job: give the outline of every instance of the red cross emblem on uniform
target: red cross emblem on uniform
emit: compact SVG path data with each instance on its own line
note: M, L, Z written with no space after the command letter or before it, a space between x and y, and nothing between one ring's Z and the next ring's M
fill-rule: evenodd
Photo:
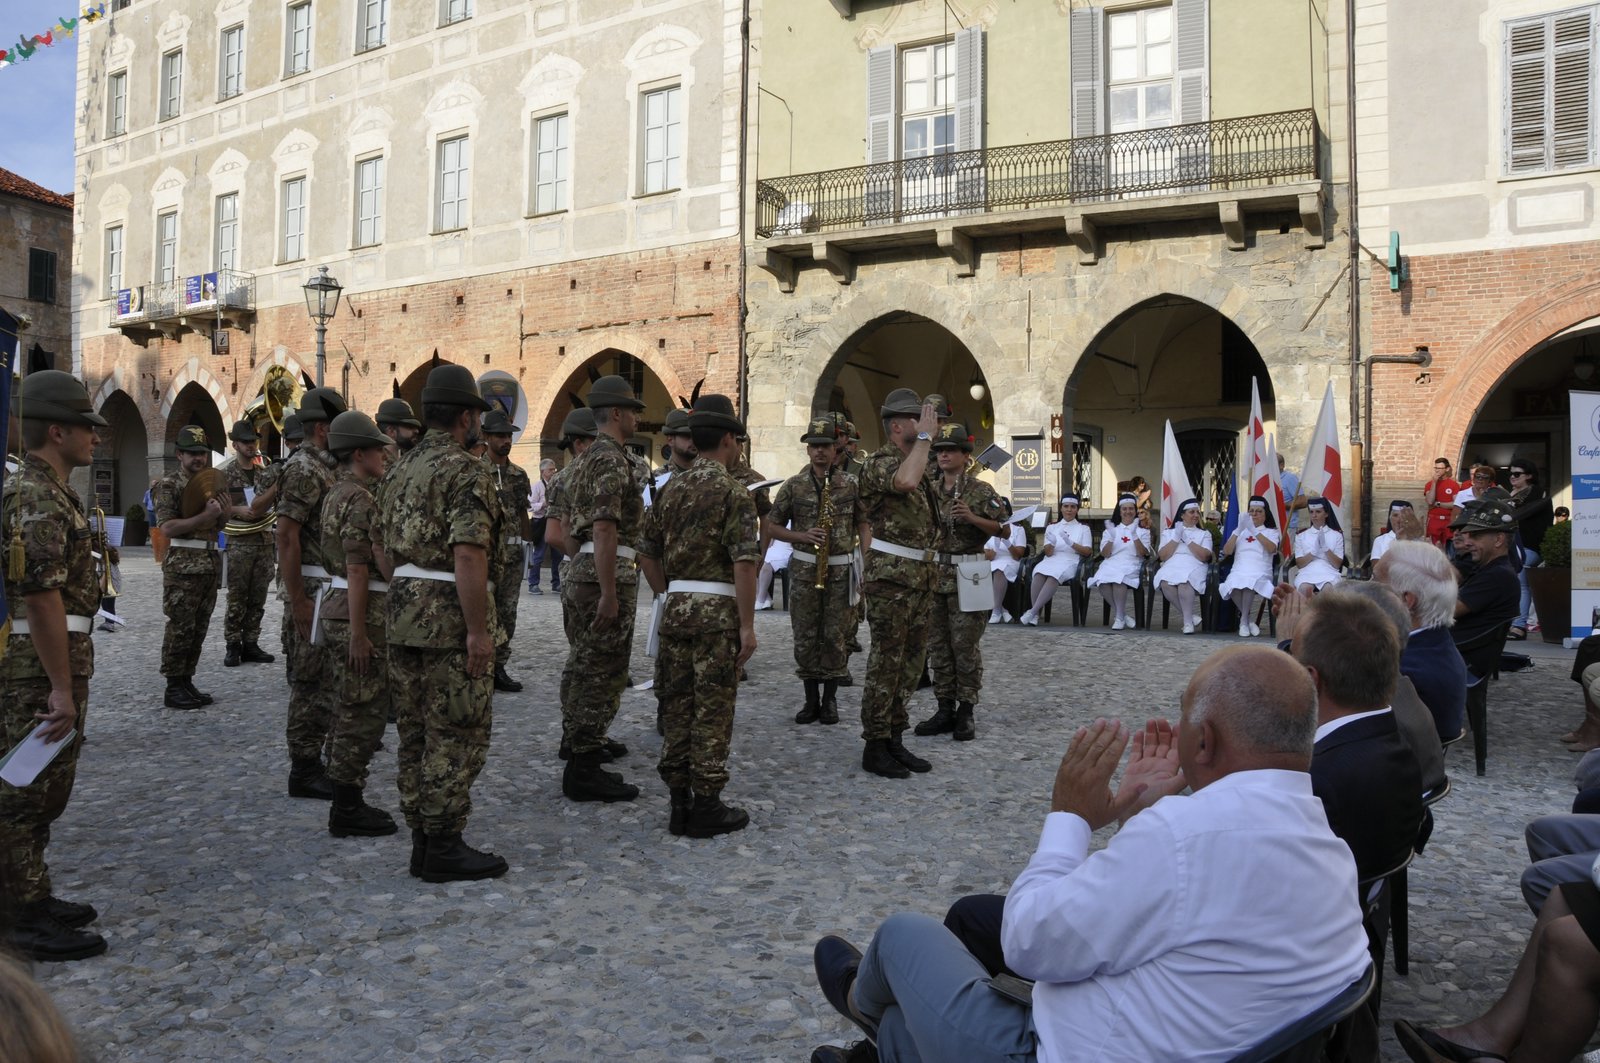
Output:
M1126 544L1131 541L1130 537L1125 535L1121 537L1121 541Z
M1254 536L1252 535L1246 537L1246 542L1252 543L1256 541Z

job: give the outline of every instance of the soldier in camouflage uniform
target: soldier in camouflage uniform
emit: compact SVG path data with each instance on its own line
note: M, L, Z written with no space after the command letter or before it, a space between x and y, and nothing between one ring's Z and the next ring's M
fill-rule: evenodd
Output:
M654 683L661 696L665 734L658 770L671 795L670 833L701 838L737 831L748 825L748 813L722 803L738 682L737 671L755 650L754 599L759 557L757 512L748 491L729 475L727 467L738 455L743 427L726 395L699 395L688 420L698 456L687 472L673 477L647 514L640 562L655 592L665 595Z
M789 604L797 669L805 690L805 704L795 718L797 724L838 722L836 691L839 678L847 672L846 642L854 616L850 592L853 555L861 532L869 530L861 513L856 480L835 466L837 442L833 423L829 419L813 420L801 440L807 446L808 466L781 486L764 526L768 536L795 545L790 570ZM819 526L825 491L831 507L831 534ZM826 567L826 587L820 591L816 589L818 563Z
M521 692L523 685L510 676L505 667L511 652L510 641L515 634L519 595L525 563L523 544L531 531L528 511L531 483L528 473L509 459L514 432L521 431L498 406L483 417L482 434L488 445L486 459L493 473L508 531L499 549L501 556L501 574L495 589L497 614L507 640L498 647L493 679L495 690L505 692Z
M856 425L836 412L835 418L838 447L837 468L854 478L859 485L864 459L858 452L859 434ZM865 596L860 596L852 606L848 626L846 645L846 670L837 683L841 686L854 686L854 679L848 668L848 657L864 651L859 639L859 629L865 615Z
M859 488L862 507L871 525L871 543L865 557L864 594L872 639L861 709L865 747L862 764L868 772L892 778L907 778L910 771L926 772L931 766L905 749L900 737L908 722L907 704L914 692L926 650L927 626L932 610L931 596L937 581L937 505L926 473L932 437L938 423L932 406L921 402L910 388L892 391L881 409L886 443L866 459Z
M967 472L968 457L975 448L964 426L951 422L940 427L932 446L940 475L937 492L940 508L940 570L933 603L928 652L938 704L935 714L915 727L915 734L925 736L952 733L956 741L974 739L973 710L981 692L983 669L980 640L986 630L988 617L983 611L962 612L957 591L957 564L963 561L984 561L984 542L1001 533L1006 508L990 485Z
M400 806L412 834L410 873L431 882L483 879L505 874L507 861L466 844L461 837L471 811L471 786L485 764L492 726L493 667L496 643L502 639L491 591L499 566L497 549L506 531L491 470L464 448L477 433L480 413L488 408L469 369L447 363L431 370L421 396L425 434L418 445L398 461L377 489L378 539L382 542L394 572L385 598L391 694L397 711Z
M563 611L570 648L564 679L567 691L563 703L564 731L570 755L563 777L563 794L575 801L629 801L637 797L639 789L601 767L607 730L619 706L631 651L637 594L636 547L643 522L643 486L623 444L636 431L638 410L644 407L621 376L605 376L593 383L587 401L596 418L597 436L585 453L562 474L563 524L570 550L562 585Z
M332 786L326 776L322 756L338 692L333 685L325 647L312 641L317 598L325 593L331 578L324 565L320 520L323 497L335 480L336 461L326 448L329 422L345 409L343 399L331 388L317 388L306 393L297 415L307 439L288 460L278 482L277 535L280 581L285 597L284 627L293 631L288 638L291 680L285 733L292 764L287 788L290 796L326 800L332 799Z
M276 658L259 648L259 632L270 586L276 571L275 546L270 528L263 527L260 531L227 534L226 568L227 598L224 627L226 650L224 665L231 667L244 663L272 663ZM236 421L228 436L235 446L235 458L223 467L233 505L243 505L250 515L247 520L253 524L272 511L276 496L265 473L270 466L256 464L258 437L249 421ZM247 488L253 497L245 497Z
M415 447L421 436L421 424L416 418L408 402L395 396L380 403L375 420L378 428L392 441L393 447L386 462L386 467L391 466L395 460Z
M93 906L55 898L45 856L52 824L64 811L73 789L94 662L91 626L101 596L92 551L98 547L83 504L67 482L72 470L92 465L96 427L105 427L82 384L64 372L46 370L28 374L20 388L21 437L28 451L5 481L0 507L0 547L22 550L21 565L6 564L4 594L14 614L11 640L0 655L0 742L9 751L44 723L46 739L57 740L78 732L29 786L0 785L0 879L5 882L10 947L37 960L76 960L104 953L107 942L86 927L98 917Z
M217 547L217 535L226 519L247 517L249 509L233 506L226 496L213 496L199 514L189 518L181 517L183 493L192 477L211 465L211 448L203 428L193 425L182 428L175 443L180 469L159 482L154 492L157 526L172 540L163 567L163 609L166 619L161 659L161 673L168 681L163 703L168 707L183 710L196 709L213 703L214 698L197 690L192 681L215 604L221 572L221 554Z
M257 479L265 490L275 486L281 478L288 463L303 444L304 430L296 414L291 412L285 416L281 437L288 453L282 459L267 467ZM285 662L286 679L293 686L293 658L291 654L291 645L296 633L293 623L282 623L280 627L280 644ZM273 541L276 546L276 528ZM274 501L274 512L276 508L276 495ZM280 599L283 592L280 586Z

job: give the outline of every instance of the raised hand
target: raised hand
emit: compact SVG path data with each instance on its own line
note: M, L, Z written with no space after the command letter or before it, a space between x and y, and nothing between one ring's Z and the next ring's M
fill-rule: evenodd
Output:
M1128 812L1144 790L1143 785L1128 793L1112 794L1109 784L1129 740L1126 728L1119 723L1101 718L1076 732L1059 766L1053 789L1052 810L1074 814L1085 820L1092 830L1097 830Z
M1144 729L1133 734L1129 759L1115 801L1126 808L1119 817L1122 823L1163 797L1180 793L1186 785L1179 759L1175 730L1166 719L1156 719L1147 722Z

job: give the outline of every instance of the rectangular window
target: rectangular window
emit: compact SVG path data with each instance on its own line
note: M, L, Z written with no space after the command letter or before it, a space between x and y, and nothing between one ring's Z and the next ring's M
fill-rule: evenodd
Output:
M360 247L375 245L382 242L383 234L382 201L384 177L384 160L381 156L359 161L356 165L356 207L355 246Z
M108 76L107 122L107 136L118 136L126 133L127 101L127 71L121 71Z
M238 193L232 193L216 198L215 234L215 269L220 270L234 270L238 267L239 229Z
M535 182L534 213L542 214L568 210L569 138L569 114L563 113L536 119L535 127L534 178Z
M219 57L219 99L228 99L242 93L244 88L244 25L237 25L222 30Z
M1117 132L1165 127L1174 124L1173 10L1169 6L1110 13L1108 17L1107 38L1109 132Z
M53 251L30 247L29 256L29 300L39 302L52 303L56 302L57 254Z
M440 7L440 25L449 25L466 20L472 17L472 5L471 0L441 0Z
M174 211L159 215L157 221L157 235L156 278L159 283L170 283L176 280L176 259L178 236L178 214Z
M468 194L470 182L470 155L468 137L460 136L440 141L438 145L438 158L435 232L443 232L466 228L468 216Z
M642 191L647 194L681 188L683 137L681 110L681 90L678 85L645 93L642 100Z
M183 53L181 49L164 54L161 60L161 79L159 88L160 106L159 115L161 120L167 120L181 115L183 80Z
M280 259L285 262L301 260L305 257L306 193L306 178L302 176L284 180L282 187L282 241Z
M106 289L108 296L112 297L123 288L123 229L120 225L107 228L105 236L105 265Z
M1504 167L1507 174L1550 172L1592 166L1596 161L1596 36L1600 23L1600 8L1591 6L1505 23Z
M358 4L357 46L355 51L360 52L383 46L387 39L387 24L388 0L357 0Z
M308 72L311 65L311 16L312 10L310 1L291 5L286 12L285 39L285 77Z

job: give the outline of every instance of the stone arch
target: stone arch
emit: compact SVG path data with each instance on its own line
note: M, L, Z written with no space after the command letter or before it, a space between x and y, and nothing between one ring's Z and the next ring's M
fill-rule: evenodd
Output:
M262 392L267 371L271 366L282 366L294 374L296 380L303 386L306 379L314 379L314 362L309 368L296 357L280 346L274 349L271 355L258 363L248 378L248 385L243 390L245 397L242 401L247 405Z
M564 397L567 385L574 375L600 357L615 352L625 353L643 363L646 369L661 381L669 396L688 395L694 382L685 383L676 366L658 350L655 339L635 330L608 330L605 334L585 338L580 345L570 346L563 361L564 371L550 374L539 391L528 393L529 425L542 424L541 438L556 439L561 422L570 408ZM641 411L647 419L663 416L666 411Z
M197 384L208 393L225 425L231 423L232 415L224 388L212 373L196 358L191 358L175 375L162 396L160 404L160 416L168 419L180 393L191 383ZM169 440L175 439L177 429L169 426Z
M96 409L108 422L108 428L99 433L102 440L95 448L94 463L96 469L97 503L103 505L109 516L122 516L130 506L140 502L149 480L149 432L142 411L130 392L116 385L109 376L97 391L93 401ZM100 470L106 470L113 490L106 507L98 492Z
M227 430L231 421L208 388L198 381L191 381L179 388L174 396L166 416L163 451L172 447L183 427L190 424L198 424L205 430L208 443L214 452L225 453L227 448Z

